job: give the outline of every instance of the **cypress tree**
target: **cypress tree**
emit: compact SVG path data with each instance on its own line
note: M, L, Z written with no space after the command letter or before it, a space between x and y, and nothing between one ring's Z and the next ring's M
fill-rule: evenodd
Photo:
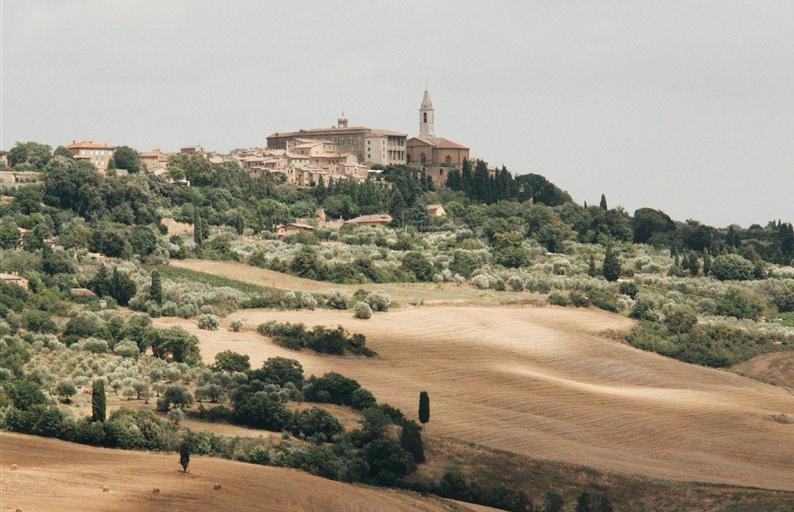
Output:
M242 211L238 210L237 213L235 220L235 227L238 234L238 235L242 235L245 229L245 220L243 216Z
M704 276L708 276L710 272L711 260L711 258L708 249L704 249L703 256L703 274Z
M594 277L598 274L597 273L595 258L595 256L591 252L589 260L588 274L590 277Z
M202 220L200 215L197 210L194 214L194 240L197 245L200 246L202 245L204 238L203 228L202 224Z
M602 193L599 206L601 209L605 211L608 210L607 201L605 195Z
M151 279L150 296L152 300L158 304L162 304L163 300L163 294L160 274L159 270L156 269L151 272Z
M698 276L700 271L700 266L698 258L694 252L690 252L687 257L687 268L692 276Z
M430 407L429 396L426 391L421 391L419 399L419 408L418 413L419 419L422 424L428 423L430 418Z
M106 418L106 398L104 381L100 380L95 380L92 385L92 421L97 421L104 422Z
M180 445L180 458L179 462L183 469L183 472L186 473L190 460L190 456L191 452L189 440L184 438Z
M413 421L406 421L403 425L401 433L400 442L403 449L412 454L415 463L421 463L425 461L423 441L421 435L421 427Z
M619 279L621 272L621 264L618 256L611 245L606 248L602 271L605 278L609 281L613 282Z

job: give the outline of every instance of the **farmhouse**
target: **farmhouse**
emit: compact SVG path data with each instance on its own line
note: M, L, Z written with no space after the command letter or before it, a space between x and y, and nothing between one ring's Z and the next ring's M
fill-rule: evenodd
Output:
M442 217L446 215L445 209L444 209L443 205L439 204L432 204L424 207L430 217Z
M20 276L15 272L10 273L0 273L0 278L3 282L8 283L19 285L25 289L29 289L29 281L26 279Z
M277 238L280 239L284 238L286 236L299 232L313 232L315 228L311 225L300 223L288 223L281 225L277 226Z
M110 161L113 155L115 148L106 144L102 144L91 141L74 141L65 148L70 151L76 160L84 160L91 163L102 173L106 172Z

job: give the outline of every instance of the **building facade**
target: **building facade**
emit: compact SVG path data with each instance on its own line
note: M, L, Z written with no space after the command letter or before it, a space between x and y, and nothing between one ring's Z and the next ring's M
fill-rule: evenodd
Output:
M305 129L291 132L275 132L267 137L267 149L288 149L287 144L291 139L316 139L329 141L337 145L340 151L354 154L359 162L384 165L404 165L406 161L406 143L407 135L399 132L363 127L349 127L347 118L341 117L337 120L337 127Z
M464 160L469 159L470 148L464 145L445 138L436 136L434 122L434 108L428 91L425 89L419 111L419 136L410 138L406 143L406 158L408 165L426 170L430 176L437 175L440 182L445 183L448 170L452 168L461 169Z
M110 161L113 155L115 148L106 144L100 144L93 141L74 141L65 148L70 151L76 160L83 160L91 163L102 173L106 173Z

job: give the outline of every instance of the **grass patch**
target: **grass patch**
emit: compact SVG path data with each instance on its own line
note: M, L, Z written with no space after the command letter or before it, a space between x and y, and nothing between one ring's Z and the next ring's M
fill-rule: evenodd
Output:
M269 293L275 291L276 289L253 284L199 271L165 265L159 265L150 269L158 269L162 277L175 281L182 282L197 282L216 287L229 287L253 295L259 295Z

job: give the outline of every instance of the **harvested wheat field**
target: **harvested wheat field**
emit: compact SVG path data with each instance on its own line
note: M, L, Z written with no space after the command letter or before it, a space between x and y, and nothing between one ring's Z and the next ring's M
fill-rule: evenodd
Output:
M733 368L739 374L772 384L794 388L794 352L785 351L787 352L778 352L761 355L738 365Z
M600 311L557 308L435 307L406 309L374 315L371 320L354 320L349 311L296 311L240 310L225 320L242 319L245 325L243 332L197 330L193 322L174 318L156 320L159 325L181 324L200 338L203 359L211 361L216 353L228 349L249 354L255 366L273 355L299 359L308 374L337 371L356 379L378 396L415 417L419 390L428 390L432 401L428 434L456 438L529 456L591 466L598 469L675 480L711 482L794 491L794 427L773 421L774 413L794 414L794 394L727 372L691 365L639 350L594 334L607 329L626 329L631 320ZM283 349L252 330L265 319L344 327L368 336L368 344L381 358L336 357Z
M330 293L338 291L351 295L360 289L371 291L381 290L388 293L401 305L406 305L413 299L420 299L426 304L492 304L540 302L539 295L528 292L513 292L507 293L490 290L481 290L467 284L463 285L448 283L427 283L339 284L302 278L283 273L234 262L193 259L169 261L170 266L216 275L261 286L279 289L315 293Z
M331 511L439 511L494 510L488 508L420 496L404 492L342 483L317 477L295 470L246 464L214 458L193 456L186 476L179 469L177 455L98 448L20 434L0 433L0 510L106 512L179 510L202 511ZM213 489L216 483L220 484L220 489Z

